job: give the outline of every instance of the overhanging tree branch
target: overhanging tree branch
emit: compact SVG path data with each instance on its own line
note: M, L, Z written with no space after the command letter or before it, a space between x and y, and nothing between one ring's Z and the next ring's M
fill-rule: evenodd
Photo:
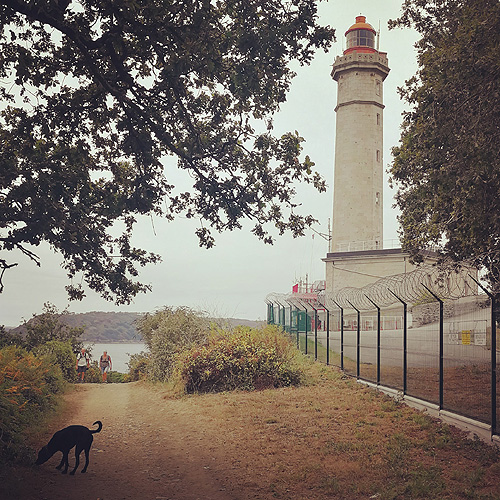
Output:
M124 301L148 287L135 282L136 267L159 259L129 245L131 233L137 214L155 213L170 218L179 213L203 221L198 233L201 244L214 245L210 231L239 228L244 217L258 221L253 232L265 242L272 242L268 227L299 234L314 218L294 212L295 183L311 183L321 192L325 188L309 159L300 160L303 139L296 133L274 138L268 125L266 134L256 134L250 120L271 121L271 115L285 99L293 74L288 64L293 60L306 65L313 57L314 49L327 49L334 38L334 30L317 24L317 0L299 0L283 4L280 0L201 2L190 0L175 3L107 1L72 8L72 2L7 0L0 7L0 81L0 94L13 103L0 114L0 158L6 174L0 176L0 250L7 250L15 243L36 245L44 241L63 254L69 278L81 272L90 286L106 297ZM165 155L175 155L178 167L192 173L193 187L180 194L168 180L163 162ZM116 220L129 221L121 238L110 237L109 231ZM16 105L13 93L22 95L27 104ZM25 228L17 226L17 220L24 220ZM82 297L79 290L73 290L75 296Z

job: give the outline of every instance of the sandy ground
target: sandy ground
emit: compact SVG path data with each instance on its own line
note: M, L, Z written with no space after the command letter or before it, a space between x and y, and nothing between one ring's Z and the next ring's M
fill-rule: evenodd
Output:
M84 384L68 397L73 410L64 425L79 424L91 427L94 421L102 420L103 430L95 436L90 455L90 464L86 474L80 474L81 466L74 476L61 474L55 467L60 461L60 452L42 466L31 469L16 468L8 485L4 484L0 489L9 487L0 497L4 500L123 500L127 499L142 500L170 499L174 500L219 500L245 498L235 491L225 491L232 484L211 471L217 459L209 453L204 442L205 438L188 414L178 411L176 400L164 401L159 394L152 392L140 384ZM70 454L70 468L74 463L74 455ZM51 431L47 436L47 442L51 435Z
M63 475L54 467L60 462L60 452L41 466L24 467L18 466L0 472L0 500L270 500L278 498L285 500L454 499L500 499L500 457L490 446L467 440L460 430L441 426L412 409L338 374L336 370L324 370L323 379L311 386L260 391L212 394L172 398L161 385L155 386L146 383L77 385L67 396L68 408L33 444L34 449L46 444L56 430L71 424L91 426L97 419L103 422L102 432L95 434L87 474ZM75 460L70 453L70 467Z

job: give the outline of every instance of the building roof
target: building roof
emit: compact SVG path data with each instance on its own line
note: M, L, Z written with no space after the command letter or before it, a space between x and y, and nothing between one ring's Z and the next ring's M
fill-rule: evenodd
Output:
M366 23L366 17L364 16L357 16L356 19L356 23L351 26L345 33L345 37L350 32L354 30L368 30L376 34L376 31L370 24Z

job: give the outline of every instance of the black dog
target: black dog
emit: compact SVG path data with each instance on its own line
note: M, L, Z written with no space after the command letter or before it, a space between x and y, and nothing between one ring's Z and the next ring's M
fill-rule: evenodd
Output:
M64 464L65 468L61 473L66 474L69 466L68 461L68 455L70 450L75 447L75 455L76 461L74 469L69 474L74 475L79 465L79 458L82 451L85 451L86 462L84 467L81 472L85 473L89 464L89 453L93 440L93 433L101 432L102 426L102 421L97 421L92 424L98 426L98 430L89 430L86 426L76 425L69 426L55 433L47 445L41 448L38 454L36 465L41 465L51 458L57 451L61 451L63 455L60 463L56 468L60 470Z

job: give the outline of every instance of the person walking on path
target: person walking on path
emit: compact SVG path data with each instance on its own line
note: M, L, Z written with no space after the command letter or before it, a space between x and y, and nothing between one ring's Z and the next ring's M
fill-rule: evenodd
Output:
M100 358L100 360L99 364L102 376L102 382L105 383L107 382L107 373L109 369L109 372L112 368L112 363L111 358L107 353L107 351L104 351Z
M85 348L82 348L80 353L77 356L77 364L76 366L78 382L83 383L84 379L85 373L90 366L90 359L88 354Z

